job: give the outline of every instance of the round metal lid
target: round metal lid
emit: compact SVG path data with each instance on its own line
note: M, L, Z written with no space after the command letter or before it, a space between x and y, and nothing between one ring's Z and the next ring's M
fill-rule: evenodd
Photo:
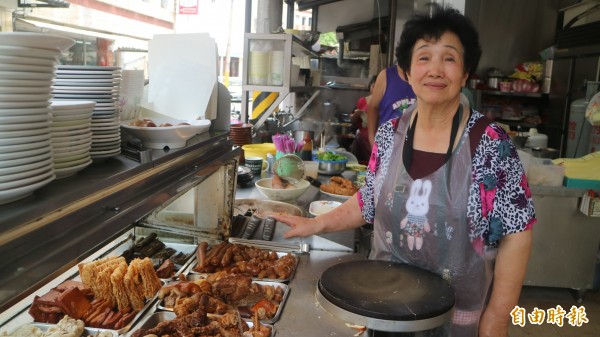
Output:
M341 263L326 270L322 275L318 284L318 293L331 304L352 314L374 319L395 322L420 321L430 321L424 329L420 324L417 330L412 330L401 324L402 331L414 331L430 329L442 324L448 319L455 302L454 291L451 285L438 275L420 268L403 264L386 261L369 260Z

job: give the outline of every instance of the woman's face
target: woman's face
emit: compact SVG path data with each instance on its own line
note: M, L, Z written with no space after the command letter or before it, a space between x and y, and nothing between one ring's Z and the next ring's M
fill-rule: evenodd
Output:
M461 88L465 85L468 75L464 69L464 54L463 47L458 37L454 33L446 32L436 41L428 41L421 39L416 42L412 52L411 65L410 71L407 75L408 80L419 101L432 104L444 103L458 98Z

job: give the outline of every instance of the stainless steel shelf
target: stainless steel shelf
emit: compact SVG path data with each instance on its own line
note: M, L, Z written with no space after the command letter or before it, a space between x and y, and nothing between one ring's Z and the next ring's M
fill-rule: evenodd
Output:
M483 95L505 96L508 97L522 97L541 98L547 95L540 93L530 93L506 92L491 90L480 90Z

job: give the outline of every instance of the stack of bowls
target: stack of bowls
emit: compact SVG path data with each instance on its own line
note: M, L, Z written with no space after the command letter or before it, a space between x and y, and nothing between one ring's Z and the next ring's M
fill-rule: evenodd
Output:
M252 143L252 130L253 124L230 124L230 136L235 146L241 146ZM243 161L244 157L244 154L242 150L241 160Z
M0 33L0 204L6 204L26 197L55 179L50 136L50 121L49 109L52 81L55 76L55 68L62 51L67 50L75 43L72 39L45 34L31 33Z
M54 167L57 179L71 176L84 169L92 163L90 152L92 141L91 119L93 110L95 105L94 101L52 101L51 107L52 115L51 138L53 150L53 157Z
M96 104L94 108L91 121L92 141L90 152L91 158L95 161L100 161L120 154L121 149L120 124L118 101L121 76L121 67L60 65L57 70L53 93L55 100L78 100L94 101Z

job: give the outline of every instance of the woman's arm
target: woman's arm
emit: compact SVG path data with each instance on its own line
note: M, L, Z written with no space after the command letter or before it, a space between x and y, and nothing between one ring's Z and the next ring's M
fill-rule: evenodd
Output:
M367 116L368 137L371 146L373 146L375 139L375 134L378 128L379 124L379 105L385 93L387 80L386 75L386 69L383 69L378 75L377 79L373 88L373 92L371 98L368 103L366 112Z
M532 243L532 230L526 230L521 232L507 235L501 239L496 260L492 291L489 303L480 321L479 332L479 337L506 337L508 334L508 329L510 322L510 313L514 307L518 304L519 297L526 271Z
M316 234L340 231L359 227L365 223L361 212L356 193L340 206L325 214L312 218L307 218L289 215L273 215L272 217L279 221L288 225L292 228L284 234L284 238L297 237L304 237Z

